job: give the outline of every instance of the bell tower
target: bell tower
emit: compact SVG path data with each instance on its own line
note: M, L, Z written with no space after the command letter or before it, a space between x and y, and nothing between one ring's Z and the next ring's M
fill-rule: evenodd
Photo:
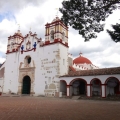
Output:
M10 53L18 51L18 48L23 40L24 39L21 33L20 34L20 30L18 30L17 33L16 33L12 36L8 37L8 41L7 50L7 54Z
M48 23L44 26L46 26L45 29L45 43L50 43L59 41L64 44L68 45L68 27L65 25L64 24L59 18L60 17L56 17L51 23Z

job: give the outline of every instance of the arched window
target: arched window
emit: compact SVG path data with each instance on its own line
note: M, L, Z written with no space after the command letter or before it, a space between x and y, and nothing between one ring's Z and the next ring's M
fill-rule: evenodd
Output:
M27 68L31 62L31 57L30 56L26 56L24 60L24 63Z
M54 38L54 31L52 29L51 34L51 39L53 42Z
M31 57L28 57L27 61L28 63L29 65L31 61Z
M11 50L12 50L14 46L13 47L14 43L12 41L11 44Z
M31 43L28 39L28 42L26 44L26 49L31 49Z
M65 38L65 33L63 31L62 35L62 39L64 42Z

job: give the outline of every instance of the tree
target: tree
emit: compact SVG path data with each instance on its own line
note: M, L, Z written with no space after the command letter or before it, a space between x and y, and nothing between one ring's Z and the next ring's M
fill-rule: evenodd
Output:
M105 21L105 20L109 15L113 13L113 11L119 8L120 6L120 0L71 0L67 1L63 1L62 4L62 8L59 8L59 10L62 14L62 18L61 19L64 23L65 25L69 25L73 27L76 30L78 30L80 35L86 40L84 41L89 41L89 39L98 37L97 36L96 33L98 33L104 30L104 23L101 21Z
M112 25L112 28L115 30L113 31L107 29L107 31L109 34L111 38L114 42L120 42L120 24L117 23L116 25Z

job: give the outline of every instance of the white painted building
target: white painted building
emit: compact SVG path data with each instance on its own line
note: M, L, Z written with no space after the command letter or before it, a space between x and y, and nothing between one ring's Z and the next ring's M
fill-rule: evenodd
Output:
M19 30L13 35L8 38L8 42L6 56L6 60L4 64L0 68L0 91L3 93L26 94L35 95L33 96L42 95L56 97L66 96L71 97L75 95L79 95L83 94L89 97L96 95L100 95L101 97L105 97L109 94L120 94L120 68L109 68L107 73L106 69L99 69L97 66L93 65L91 61L80 54L80 56L73 60L73 57L68 52L68 28L62 23L57 16L52 22L45 25L45 42L41 38L37 38L37 34L30 31L26 36L23 36Z

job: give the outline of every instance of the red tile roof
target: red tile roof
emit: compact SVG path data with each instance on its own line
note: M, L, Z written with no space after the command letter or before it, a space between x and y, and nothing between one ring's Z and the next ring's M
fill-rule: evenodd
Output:
M74 68L71 66L69 66L70 71L74 71L75 72L76 71L75 68Z
M65 75L59 77L67 77L80 76L84 76L97 75L109 75L116 74L120 74L120 67L115 67L113 68L104 68L100 69L86 70L75 71L71 71L67 74L69 75Z

